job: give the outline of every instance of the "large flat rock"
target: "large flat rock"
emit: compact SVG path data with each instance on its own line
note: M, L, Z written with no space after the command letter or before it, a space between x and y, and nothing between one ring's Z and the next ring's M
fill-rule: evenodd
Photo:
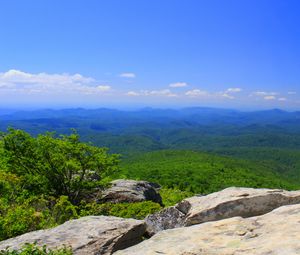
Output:
M228 219L200 224L192 226L162 231L154 236L152 238L137 245L121 251L117 251L114 255L135 255L139 254L148 255L156 255L160 254L171 255L264 255L293 255L300 254L300 205L284 206L264 215L255 217L247 218L236 217Z
M206 222L229 218L237 216L246 217L258 216L269 212L281 206L300 203L300 191L290 191L266 189L240 188L233 187L204 196L195 196L184 200L172 208L173 209L168 208L146 218L147 227L150 234L155 234L162 230L183 226L189 226Z
M119 249L123 249L140 242L145 231L145 225L143 221L113 217L101 216L88 216L76 220L72 220L52 229L42 230L32 232L0 242L0 251L7 247L18 250L26 243L33 243L37 242L37 245L46 245L50 248L57 248L65 245L72 248L74 255L103 255L108 255Z

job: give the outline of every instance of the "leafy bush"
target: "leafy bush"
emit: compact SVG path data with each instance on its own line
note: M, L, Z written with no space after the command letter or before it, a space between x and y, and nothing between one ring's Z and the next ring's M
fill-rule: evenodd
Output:
M0 251L0 255L71 255L73 254L72 250L65 247L60 249L54 249L56 250L49 249L45 246L41 247L39 247L33 244L27 244L20 251L12 250L14 251L8 250L4 250Z
M5 217L1 217L0 220L0 239L5 239L22 234L28 231L32 230L37 227L38 223L36 220L33 220L34 212L35 212L33 208L27 209L29 208L25 208L21 205L7 211Z
M68 220L78 218L77 209L77 207L75 206L69 201L67 196L61 196L53 208L51 213L55 223L57 224L61 224L67 221Z
M151 201L144 201L146 202L130 203L109 204L105 204L106 207L109 208L108 213L109 211L109 215L119 217L128 218L143 219L148 215L156 212L160 210L161 210L161 206L158 204Z
M164 206L167 207L172 206L186 198L190 197L194 195L192 192L186 191L182 191L178 189L173 189L163 188L160 190L160 194L162 198Z
M122 203L114 204L110 203L100 204L94 203L90 203L82 207L81 212L80 211L81 216L92 215L103 215L120 217L124 218L128 218L143 219L148 215L156 212L162 209L160 205L151 201L144 201L146 202L126 203Z
M3 140L1 149L3 158L6 159L5 165L8 171L23 178L25 188L37 194L52 194L58 197L62 195L66 195L72 203L78 203L89 192L95 187L101 184L101 179L115 171L118 161L118 155L109 155L106 148L100 148L85 144L80 142L78 134L75 132L69 136L63 136L56 138L52 132L45 135L40 135L36 138L21 130L9 129L8 133L2 135Z
M4 240L27 232L40 229L45 227L47 222L47 213L44 213L37 211L32 207L26 203L22 204L6 206L5 211L1 211L0 222L0 240Z
M10 200L12 200L18 194L21 192L21 179L17 176L14 174L5 172L0 170L0 197L3 198L5 197L6 198Z
M71 219L78 218L77 207L70 202L66 196L62 196L57 199L50 198L46 199L42 197L32 196L26 199L19 197L15 203L10 203L4 199L0 199L0 240L4 240L31 231L53 227Z

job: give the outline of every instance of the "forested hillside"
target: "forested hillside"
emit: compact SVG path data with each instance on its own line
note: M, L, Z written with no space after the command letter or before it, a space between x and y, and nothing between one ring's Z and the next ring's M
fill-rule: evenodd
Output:
M120 166L120 175L129 178L147 180L159 183L165 187L189 191L194 193L207 194L232 186L249 187L262 188L260 187L271 188L296 189L300 188L300 184L296 180L290 179L273 171L271 167L267 164L256 163L255 161L234 159L229 157L223 157L211 154L191 151L176 150L162 150L131 157L123 160Z
M8 126L19 128L35 135L49 131L55 131L59 134L70 134L72 128L76 129L82 141L91 143L96 146L109 148L110 152L122 154L124 159L135 155L152 151L169 149L174 150L189 150L206 152L254 161L267 167L267 168L300 182L300 159L299 155L300 145L300 112L288 112L276 109L267 111L249 112L244 112L233 110L206 108L187 108L178 110L170 109L158 109L146 108L135 111L123 111L108 109L96 109L92 110L80 109L52 110L42 110L29 112L9 111L1 110L0 115L0 130L6 131Z

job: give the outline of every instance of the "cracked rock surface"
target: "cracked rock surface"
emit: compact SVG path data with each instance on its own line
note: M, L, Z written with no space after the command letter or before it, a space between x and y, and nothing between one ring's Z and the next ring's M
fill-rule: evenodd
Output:
M135 255L139 254L148 255L156 255L160 254L175 255L272 255L293 255L300 254L300 244L299 240L300 234L300 205L289 205L277 209L267 214L260 216L248 218L235 217L228 219L200 224L192 226L162 231L151 238L137 245L124 250L117 251L114 255Z
M149 216L145 219L148 233L152 235L166 229L187 226L239 216L242 217L249 217L262 215L282 206L300 203L300 191L291 191L267 189L239 188L232 187L204 196L195 196L184 200L173 207L165 209L155 214Z

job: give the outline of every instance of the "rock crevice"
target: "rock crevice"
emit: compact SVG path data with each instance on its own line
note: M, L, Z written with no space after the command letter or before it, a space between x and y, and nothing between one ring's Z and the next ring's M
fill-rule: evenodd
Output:
M115 255L134 255L138 254L149 255L159 254L176 255L188 255L192 254L199 255L267 255L293 255L300 254L300 244L299 240L300 232L300 204L281 207L267 214L260 216L247 218L237 217L190 226L162 231L151 238L135 246L122 250L116 252Z
M300 191L291 191L263 189L241 188L232 187L205 196L195 196L184 200L173 207L165 209L155 214L149 216L145 219L147 226L147 232L151 235L163 230L186 226L187 226L239 216L244 217L251 217L261 215L269 212L281 206L300 203Z

